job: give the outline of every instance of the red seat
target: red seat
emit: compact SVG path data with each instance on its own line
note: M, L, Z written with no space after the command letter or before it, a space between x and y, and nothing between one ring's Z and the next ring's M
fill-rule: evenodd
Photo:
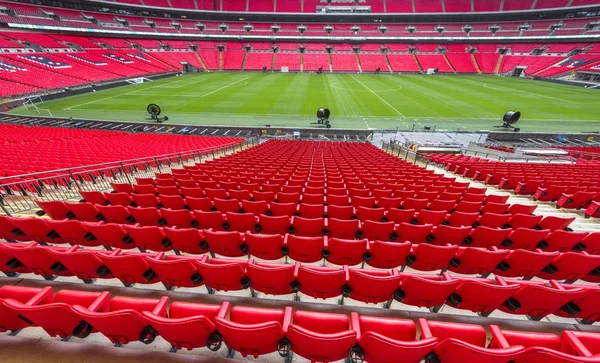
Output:
M169 240L161 227L151 226L141 226L137 225L133 226L129 225L123 225L123 227L135 245L142 251L148 250L153 251L169 251L173 249L171 241Z
M59 220L76 217L69 210L62 201L45 201L35 200L35 202L42 210L42 211L52 219Z
M166 236L171 242L173 249L183 252L193 254L202 254L208 252L208 248L202 248L207 246L204 243L204 234L200 230L193 228L182 228L184 229L166 227L162 229Z
M376 201L375 197L372 197L367 194L369 194L368 190L365 190L365 195L363 196L357 196L359 195L352 196L351 201L352 206L357 209L361 207L368 208L376 208Z
M86 227L102 245L111 247L112 248L131 249L136 248L136 246L131 238L121 224L114 224L110 223L106 224L102 223L93 223L83 222Z
M196 187L186 187L182 186L180 189L180 192L186 199L190 197L195 198L202 198L206 196L206 195L202 188Z
M405 198L402 204L403 209L410 209L421 210L427 208L429 201L428 199L427 199Z
M549 233L540 244L540 248L545 251L557 251L564 252L569 251L575 249L578 244L590 233L586 232L568 232L564 230L556 230Z
M507 285L520 284L520 289L509 299L505 303L499 310L512 314L527 315L534 320L539 320L545 316L554 312L570 301L579 297L585 292L581 289L571 289L567 290L554 280L550 280L548 286L545 282L533 281L507 281Z
M249 190L240 190L230 189L229 191L228 189L229 196L231 199L235 199L239 201L245 200L249 200L253 197L252 196Z
M238 260L217 258L213 258L205 262L199 261L195 261L199 272L206 286L219 291L235 291L250 288L250 280L246 277L245 272L246 265L252 262L252 260L246 260L242 261Z
M217 231L223 231L223 224L225 221L224 215L220 212L214 211L210 212L208 211L204 211L194 210L193 212L196 220L198 224L197 228L202 229L211 229Z
M290 218L284 215L278 216L270 216L262 214L259 217L258 225L256 227L256 231L266 234L279 234L284 235L289 231L290 225Z
M512 215L510 219L508 220L507 225L514 229L518 228L522 228L533 229L542 220L543 216L541 215L529 215L517 213Z
M199 197L186 196L185 198L185 202L188 207L191 211L211 211L213 207L213 203L212 202L209 198Z
M214 322L216 317L225 318L230 305L229 302L225 302L221 305L210 305L177 301L172 303L169 307L169 312L168 317L154 314L148 311L142 312L145 320L161 337L171 344L173 348L190 350L197 348L205 347L210 336L215 330L215 326Z
M13 260L9 260L9 268L19 267L23 265L36 274L42 276L46 279L51 280L56 276L73 276L72 272L59 262L54 253L49 252L50 249L54 252L61 251L74 251L79 248L75 246L69 248L63 247L54 247L38 246L38 243L33 242L25 246L13 243L0 243L0 250L3 250L4 254L15 257Z
M217 330L229 348L238 352L245 357L249 355L256 358L260 355L268 354L277 351L279 347L286 344L284 338L291 322L292 308L288 307L283 310L236 306L231 309L228 320L223 317L215 317L215 325Z
M484 247L482 248L499 247L502 243L502 242L508 238L512 230L510 229L502 229L492 228L484 226L479 226L472 229L470 233L465 242L465 244L474 247Z
M160 199L153 194L131 194L133 201L137 207L146 208L161 208L162 206Z
M346 315L296 311L293 315L292 322L289 326L287 333L287 337L290 341L294 352L300 356L313 362L330 362L339 360L348 356L350 349L357 343L357 332L351 329L350 319Z
M325 206L322 204L314 204L300 203L298 207L298 216L305 218L319 218L324 217L325 213Z
M441 211L421 210L416 215L412 222L412 223L417 224L430 224L434 226L437 226L443 223L446 218L447 214L445 211Z
M8 240L25 241L31 241L32 239L21 230L14 225L11 221L12 221L14 217L9 217L0 215L0 239Z
M6 304L8 299L25 306L36 306L40 304L45 304L53 301L52 292L52 287L39 288L15 286L7 285L0 287L0 332L4 332L9 331L16 332L21 329L25 328L34 324L33 322L29 322L19 317L20 312L12 309L12 304Z
M82 318L73 311L73 306L77 305L81 306L90 311L99 312L106 312L108 309L108 304L110 296L109 292L92 292L69 290L59 290L53 298L51 287L47 288L49 294L38 304L32 304L12 298L4 301L5 306L14 312L25 318L34 325L43 328L50 336L55 337L66 338L75 335L79 335L79 330L82 326ZM0 310L3 306L0 302ZM80 337L86 337L81 334Z
M258 218L254 214L250 213L237 213L227 212L226 215L227 220L224 226L225 230L239 231L237 232L255 231L255 228L258 222Z
M544 239L551 231L547 229L541 230L534 230L522 228L513 229L513 230L505 241L500 246L504 248L533 250L537 248Z
M480 216L480 214L476 212L459 212L457 211L450 214L447 219L449 226L472 226L477 220Z
M162 207L167 209L174 210L180 210L187 209L189 208L186 203L185 199L182 196L178 195L160 195L160 199Z
M501 277L497 277L493 280L481 278L472 278L460 277L460 283L454 292L448 298L447 303L456 308L468 310L478 313L484 316L488 315L492 312L497 309L508 299L521 288L517 285L508 285Z
M76 220L47 220L45 221L49 228L59 234L60 238L70 244L75 245L91 246L92 247L101 245L101 242L91 233L84 222Z
M152 207L144 207L146 208L139 207L133 208L135 207L126 207L136 223L147 226L158 226L165 225L167 221L163 218L159 209Z
M113 190L117 192L124 192L130 194L136 193L137 194L157 194L157 189L154 185L144 184L136 184L132 185L126 184L113 184ZM160 187L163 188L165 187Z
M368 220L361 224L362 236L363 237L370 240L393 241L397 240L398 236L395 230L395 222L377 222Z
M370 254L371 258L366 262L371 266L377 268L396 268L406 263L406 258L410 255L412 244L409 242L394 242L374 241L370 243Z
M599 320L600 320L600 289L598 286L582 285L572 285L562 284L567 289L583 289L584 293L577 298L569 302L554 313L556 315L569 318L576 318L580 319L580 322L584 324L591 324Z
M379 197L377 201L377 206L386 210L395 209L401 208L402 200L401 198L388 197Z
M482 206L482 202L471 202L465 201L464 199L457 203L457 204L455 208L455 211L465 212L466 213L470 213L479 212Z
M209 198L212 200L216 199L220 199L225 200L228 196L226 189L205 187L204 189L207 196Z
M113 223L124 224L135 223L135 220L127 208L120 205L115 206L111 205L106 206L96 205L96 207L99 211L103 217L103 220L108 223Z
M303 265L298 269L297 278L300 284L300 292L317 299L325 299L340 296L342 292L342 288L348 279L348 272L346 267L342 267L338 268Z
M166 286L171 287L184 287L191 288L201 286L203 285L203 281L197 267L196 262L204 262L207 260L207 256L198 257L171 255L166 256L161 256L161 258L155 258L147 257L146 260L151 270L157 275L159 280Z
M380 222L378 221L385 221L384 217L385 213L385 209L381 208L370 208L361 206L356 208L356 218L362 222L368 220Z
M324 237L321 236L317 237L304 237L292 235L287 235L286 240L286 245L288 249L288 256L296 261L303 262L316 262L322 259L322 251L324 248Z
M24 265L10 253L10 250L5 250L0 245L0 269L3 273L9 277L15 277L22 273L31 273L30 269ZM17 244L12 244L18 248L27 248L27 244Z
M269 210L269 206L267 202L265 201L256 201L242 200L241 203L241 210L245 213L252 213L256 215L266 214Z
M532 215L537 208L537 205L529 205L515 204L511 204L507 211L508 214L513 214L511 215L519 214Z
M529 278L533 277L539 273L559 255L559 252L543 252L540 250L530 251L518 249L518 250L510 251L510 254L498 265L494 271L494 274L506 277L524 277Z
M166 223L165 224L171 227L188 228L197 226L197 222L194 217L193 213L187 210L182 209L178 210L174 210L163 208L161 211L161 215L164 219Z
M238 213L241 207L241 205L239 201L235 199L213 198L212 199L214 204L214 208L215 210L225 214L225 213L229 212Z
M280 258L284 255L284 251L287 255L287 248L284 248L284 237L279 234L258 234L246 232L244 240L248 248L248 254L255 257L267 260L275 260Z
M394 268L391 271L385 270L365 269L349 268L349 276L348 285L350 289L349 297L355 300L375 304L392 300L394 293L398 289L401 277Z
M459 247L455 257L450 262L449 270L461 274L472 274L487 275L493 272L496 267L509 255L510 251L506 250L490 249L471 247Z
M205 240L208 244L208 248L211 253L229 257L238 257L247 255L248 249L247 245L244 242L242 233L235 231L216 231L204 230L204 234Z
M107 255L112 254L112 251L101 251L89 249L71 250L63 251L65 250L48 249L47 252L51 255L63 266L74 275L86 283L92 283L95 278L105 278L109 279L115 277L108 271L105 273L98 273L105 267L100 255Z
M368 243L367 239L357 240L353 240L334 238L329 238L327 242L326 252L323 253L328 262L338 265L356 265L370 259L370 253L367 255Z
M133 200L130 194L121 192L116 192L114 193L106 193L104 194L110 204L110 205L115 206L119 205L125 207L130 206L133 202Z
M579 243L576 247L576 249L581 249L591 254L600 254L600 232L592 232Z
M81 190L77 191L79 192L85 202L93 204L101 205L105 205L109 203L110 203L106 197L103 192L97 191L86 191Z
M435 308L443 305L452 292L456 289L460 282L459 280L453 279L446 273L438 275L410 274L400 273L401 279L399 290L394 295L394 299L404 304L428 308Z
M414 243L418 243L425 242L427 238L430 234L433 227L432 225L414 225L407 223L400 223L395 229L397 236L396 240L401 241L409 241Z
M296 263L296 265L288 264L281 264L259 263L254 262L247 265L246 270L246 274L250 281L253 295L255 290L270 295L281 295L294 293L298 291L299 287L295 275L301 264Z
M350 198L346 195L333 195L329 194L326 199L328 207L333 205L338 206L346 206L350 205Z
M159 252L155 254L150 254L135 252L127 252L121 253L121 249L117 249L111 254L107 254L97 255L102 261L106 268L102 271L101 275L110 273L121 281L126 287L136 283L145 284L152 284L160 282L157 276L151 269L146 259L150 258L161 259L165 253Z
M291 217L295 215L297 207L297 204L293 203L280 203L272 202L274 203L270 203L270 210L273 216L286 216Z
M329 218L333 218L337 219L346 220L352 219L354 215L354 208L351 206L344 206L328 205L327 208L327 217Z
M578 191L573 194L567 194L563 193L557 202L557 207L568 209L580 209L587 206L597 193L592 191Z
M96 222L97 221L105 219L96 206L91 203L71 203L65 202L64 205L74 217L76 219L82 221Z
M275 201L278 203L292 203L297 205L300 201L301 194L299 193L287 193L279 192ZM314 203L312 204L316 204L318 203Z
M449 213L454 209L456 202L453 200L448 200L434 199L429 205L429 210L434 211L445 211L443 212Z
M24 234L28 236L33 240L40 243L63 244L68 243L64 239L46 223L44 219L33 217L5 217L7 221L15 227L11 232L14 234L19 235Z
M72 306L73 311L90 326L86 329L96 329L108 338L113 344L125 344L139 340L149 345L154 339L157 333L146 322L142 312L147 311L162 317L166 317L167 313L166 308L169 298L165 297L158 299L134 298L117 296L108 301L106 311L93 311L79 305Z
M253 195L253 199L256 201L263 201L268 203L272 203L276 198L276 192L272 191L263 191L256 190L252 191Z
M467 238L471 232L472 228L468 226L462 227L456 227L445 225L440 225L434 228L432 233L427 239L427 241L432 242L436 245L443 246L447 244L459 245L467 241Z
M591 274L597 274L600 269L600 255L590 255L584 252L566 252L561 254L539 272L537 276L544 279L548 279L574 281L585 278Z
M432 351L438 341L436 337L416 339L416 324L411 320L398 319L364 316L360 316L356 313L351 313L352 323L353 328L359 331L358 344L364 352L364 359L370 363L392 363L396 357L402 357L402 361L409 362L420 362ZM357 324L360 329L355 328Z
M500 214L488 212L489 213L482 214L478 219L475 225L482 226L493 228L503 228L509 221L512 216L509 214Z
M585 212L585 217L588 218L592 217L595 218L600 218L600 201L592 201L588 207Z
M550 216L546 216L539 222L537 228L542 229L546 229L551 231L560 230L567 230L568 226L574 221L576 217L564 217Z
M412 251L407 260L407 265L414 269L422 271L431 271L445 269L447 268L456 254L459 247L455 245L443 246L438 246L425 243L421 243L413 245Z
M521 354L523 350L523 346L517 345L509 347L498 347L491 344L488 347L487 340L487 334L484 328L478 325L463 324L459 323L429 321L424 319L418 319L418 324L421 331L421 339L436 337L439 342L433 351L438 361L453 363L476 361L477 362L502 363L509 362Z
M348 220L342 220L334 218L328 218L328 231L327 235L332 238L350 239L361 238L360 222L356 219Z
M490 213L501 214L505 214L507 211L510 205L505 203L499 203L487 202L480 208L480 213L485 214Z
M292 220L292 225L290 231L294 234L300 236L320 236L324 234L325 230L325 218L304 218L295 216Z

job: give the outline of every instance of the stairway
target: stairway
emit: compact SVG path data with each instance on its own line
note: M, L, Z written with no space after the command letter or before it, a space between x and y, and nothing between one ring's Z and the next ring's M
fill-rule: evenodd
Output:
M275 71L276 54L278 53L274 52L273 51L271 66L270 70L273 72L274 71Z
M334 73L333 72L332 62L331 53L326 53L328 54L329 70L330 73Z
M206 64L198 52L194 52L195 55L199 61L199 62L202 66L205 71L210 72Z
M242 72L244 70L246 61L247 59L248 52L247 50L244 54L244 56L241 68Z
M384 57L386 61L387 66L390 73L393 73L393 70L389 61L389 59L387 53L384 53Z
M418 60L417 56L414 54L412 54L413 58L414 58L415 62L418 66L421 71L422 73L423 71L423 69L419 61Z
M443 57L450 68L451 70L452 68L453 73L456 74L457 72L456 70L451 63L447 57L446 54L443 54Z
M300 53L300 72L303 72L304 71L303 66L303 61L304 53Z
M362 71L362 67L359 56L358 57L358 53L355 53L356 60L358 65L359 73L360 73L364 72Z
M222 71L223 67L223 52L221 51L219 51L219 63L218 67L219 71Z
M501 66L504 55L501 54L499 58L496 66L494 72L495 75L498 75L501 68Z
M482 74L481 70L475 57L473 53L471 53L471 58L474 65L476 69L478 74Z

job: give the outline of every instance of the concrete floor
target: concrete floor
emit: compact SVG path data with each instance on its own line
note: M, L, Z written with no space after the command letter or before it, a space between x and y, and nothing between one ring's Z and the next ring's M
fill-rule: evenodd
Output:
M482 318L471 312L444 306L437 315L425 309L394 302L388 311L381 307L347 299L344 306L338 306L337 299L317 300L301 295L301 302L295 302L292 295L276 296L269 296L259 293L257 298L251 298L248 290L233 292L219 292L214 295L208 295L205 288L183 289L167 292L161 284L142 285L126 288L117 280L98 280L94 285L86 285L76 278L60 277L54 281L48 282L35 275L24 275L18 278L0 278L0 285L10 284L28 286L52 286L59 289L107 290L119 295L144 296L170 296L171 300L218 303L226 300L239 305L253 305L265 307L273 307L292 306L296 309L338 312L356 311L366 314L415 319L421 317L436 320L446 320L486 325L497 324L508 328L541 331L556 331L571 329L600 332L600 324L585 326L579 324L573 319L550 316L546 317L539 322L528 321L525 316L513 315L498 311L493 313L487 318ZM40 328L26 328L16 336L10 336L6 333L0 333L0 362L95 362L111 360L116 363L135 362L233 362L237 360L256 360L252 358L243 358L236 352L235 360L225 359L227 353L224 346L217 352L212 352L206 348L174 353L167 353L171 345L159 337L149 346L138 342L129 344L121 348L114 348L107 338L99 334L93 334L84 340L76 338L66 342L50 337ZM492 188L488 188L488 194L510 194L509 203L538 204L538 208L535 213L545 215L576 216L576 221L570 226L577 231L600 231L600 224L598 220L584 219L581 212L575 212L556 210L553 204L535 202L529 198L518 196ZM260 357L255 361L266 362L281 362L279 355L276 353ZM453 177L460 181L465 180L430 164L429 168ZM296 356L294 362L307 362L307 360ZM483 184L466 179L474 186L482 186ZM406 272L422 272L406 268ZM283 259L275 262L284 263Z

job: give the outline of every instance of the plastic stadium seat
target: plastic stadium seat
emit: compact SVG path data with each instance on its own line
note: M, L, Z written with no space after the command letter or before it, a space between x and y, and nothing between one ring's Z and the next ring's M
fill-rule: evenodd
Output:
M545 251L557 251L564 252L576 249L576 246L590 233L586 232L568 232L564 230L556 230L549 233L540 244L539 248Z
M222 213L226 213L229 212L238 213L241 207L241 206L239 201L235 199L231 199L213 198L214 208L217 212L218 211Z
M243 234L236 231L218 231L204 230L204 234L205 240L211 253L229 257L240 257L248 254L248 248L243 239Z
M207 247L204 243L204 234L200 230L193 228L173 228L165 227L163 231L175 250L192 254L202 254L208 252L208 248L202 248Z
M135 252L127 252L121 253L121 249L117 249L111 254L107 254L97 255L102 261L106 268L99 272L100 275L111 274L120 280L126 287L136 283L145 284L151 284L158 283L159 280L155 273L151 270L147 260L149 258L161 259L165 253L161 252L155 254L151 254Z
M538 320L549 314L559 309L568 302L581 296L584 292L582 289L571 289L567 290L554 280L550 280L547 286L546 282L530 281L518 281L520 282L507 281L507 285L520 284L520 289L508 300L504 304L500 309L505 312L514 314L527 315L534 320Z
M252 261L243 261L230 259L214 258L206 262L198 261L194 261L206 286L219 291L233 291L245 289L250 286L250 282L245 275L246 264Z
M154 179L152 178L140 178L136 177L135 180L136 180L136 184L145 185L156 185L156 183Z
M272 203L276 198L275 192L269 191L253 191L253 199L256 201L263 201L268 203Z
M591 254L600 254L600 232L592 232L581 241L576 247L576 249L580 249L585 251Z
M52 230L59 234L61 239L72 245L94 246L98 246L101 244L94 235L89 231L84 223L77 220L45 220L45 222L51 230Z
M136 192L136 191L135 187L140 185L138 184L133 185L126 183L111 183L112 190L118 193L125 193L130 194ZM154 185L148 185L153 188L154 188Z
M71 273L86 283L92 283L97 278L113 278L114 276L108 270L104 273L99 273L104 266L101 256L112 254L112 251L101 251L89 249L71 250L64 251L53 249L48 249L47 252L51 255L63 266Z
M329 218L333 218L337 219L346 220L352 219L354 215L354 208L351 206L344 206L328 205L327 208L327 217Z
M121 224L112 224L83 222L83 223L89 231L99 242L99 244L113 248L130 249L136 248L136 246L131 238Z
M450 213L454 208L456 203L452 200L446 200L434 199L429 205L429 210L434 211L443 211L447 213Z
M298 216L305 218L319 218L324 217L325 213L325 206L322 204L314 204L300 203L298 207Z
M293 232L293 234L300 236L306 236L310 237L319 236L323 235L325 231L325 218L304 218L295 216L292 220L292 225L289 232Z
M161 213L159 209L152 207L131 207L127 207L128 211L136 222L142 225L149 226L161 226L166 224L166 220L163 218Z
M317 237L304 237L292 235L287 235L286 240L286 245L288 249L288 256L296 261L303 262L316 262L322 259L322 251L324 248L324 237L321 236Z
M385 210L382 208L370 208L361 206L356 208L356 218L362 222L368 220L380 222L378 221L384 221Z
M433 229L432 233L427 239L428 242L431 242L437 245L443 246L447 244L459 245L467 241L467 238L471 232L472 228L467 226L463 227L454 227L446 225L439 225Z
M213 207L212 201L208 198L200 197L185 196L185 202L189 209L193 211L211 211Z
M150 299L123 297L118 296L108 300L106 311L93 311L79 305L72 306L73 311L85 321L88 325L83 331L92 329L96 329L109 339L113 344L125 344L139 340L149 345L154 339L157 333L148 325L141 312L148 311L157 316L166 317L167 312L166 308L169 298L164 296L160 299Z
M167 237L162 228L154 226L141 226L137 225L133 226L129 225L123 225L123 227L135 245L142 251L148 250L153 251L169 251L173 249L171 241Z
M351 329L350 319L347 315L310 312L296 311L293 315L292 322L289 326L287 332L287 337L291 343L294 353L313 362L330 362L339 360L348 356L350 349L357 343L357 332Z
M447 192L447 191L442 193L438 196L437 200L444 201L451 201L455 203L462 199L463 195L460 193L455 193Z
M511 215L519 214L532 215L537 208L537 205L529 205L515 204L511 204L507 211L508 214L513 214Z
M487 204L490 203L495 203L502 204L506 203L509 198L509 195L487 195L484 202Z
M228 196L227 192L225 189L215 188L204 188L204 190L208 198L213 199L211 200L218 199L225 200Z
M465 244L474 247L482 247L486 248L493 247L499 247L504 240L508 238L511 232L511 229L502 229L492 228L484 226L480 226L472 229L469 235L465 241Z
M348 272L346 267L335 268L333 267L326 267L302 265L299 269L297 275L297 279L300 284L300 292L317 299L325 299L340 296L342 292L342 288L348 279Z
M14 235L16 231L17 234L23 233L35 241L44 244L48 243L55 244L64 244L68 242L61 238L59 234L51 228L49 226L44 219L33 217L17 217L19 218L11 217L6 217L6 220L16 228L11 231Z
M120 185L113 185L113 189L117 192L123 192L131 194L135 193L136 194L150 194L154 195L158 193L157 189L154 185L144 184L135 184L130 186L127 184L122 184ZM132 187L134 191L128 191L128 187ZM165 188L164 186L160 188Z
M575 220L575 217L564 217L550 216L546 216L539 222L537 228L542 229L546 229L551 231L560 230L566 230L571 223Z
M376 206L376 201L375 197L371 197L367 196L353 196L351 199L351 203L353 207L357 209L361 207L368 208L375 208Z
M7 299L11 299L15 302L25 306L34 306L51 302L53 298L52 295L52 288L50 287L39 288L15 286L8 285L0 287L0 332L12 331L14 332L32 325L33 323L20 318L18 311L13 310L11 306L6 304Z
M229 302L225 302L221 305L210 305L177 301L172 303L169 307L169 312L168 317L154 314L149 311L142 312L145 320L161 337L171 344L173 348L190 350L197 348L205 347L209 338L215 330L215 326L214 322L216 317L225 318L230 305Z
M429 204L429 200L425 199L407 198L403 201L402 205L403 209L410 209L421 210L427 208L428 204Z
M473 311L482 315L486 316L498 308L521 288L517 285L508 285L503 278L497 277L493 280L482 278L470 278L462 277L457 279L461 281L454 292L449 297L447 303L456 308Z
M485 214L487 213L504 214L506 213L510 205L509 204L501 203L497 203L487 202L480 208L480 213Z
M483 203L486 197L484 194L479 194L467 193L462 196L461 201L466 202L472 202L479 203L479 204Z
M451 278L446 272L441 275L407 274L400 273L401 279L399 290L394 295L394 299L405 304L419 307L434 308L441 306L457 287L461 281Z
M64 205L74 217L74 219L81 221L96 222L104 219L103 215L100 212L96 206L90 203L71 203L65 202Z
M479 248L471 247L467 248L463 247L459 247L455 257L450 262L449 270L456 273L472 275L476 274L483 275L487 275L493 272L496 267L509 255L510 251L508 250L499 250L495 248L491 249Z
M580 319L580 323L587 324L591 324L599 320L600 320L600 289L598 286L582 285L562 285L567 289L583 289L584 293L577 298L564 305L561 309L554 312L555 315L570 318L576 318Z
M366 239L358 240L354 240L334 238L328 238L326 250L323 253L328 262L338 265L356 265L370 259L370 253L367 254L368 242Z
M374 241L370 243L370 251L369 251L371 258L366 262L371 266L377 268L396 268L406 263L406 258L410 255L412 244L409 242L394 242Z
M590 255L584 252L566 252L561 254L545 267L537 276L544 279L575 281L586 277L591 274L600 275L600 255Z
M557 202L557 207L568 209L580 209L583 207L587 206L597 193L592 191L578 191L573 194L565 194L564 192Z
M275 260L283 257L285 251L287 255L287 247L284 248L284 237L279 234L257 234L246 232L244 240L248 248L248 254L255 257L267 260Z
M437 338L439 342L433 350L436 360L442 362L462 362L471 361L495 363L501 363L511 361L522 353L524 346L517 345L509 347L496 347L491 344L487 346L487 334L484 328L478 325L474 325L457 323L428 321L422 318L417 320L421 333L421 338Z
M255 226L255 230L261 233L268 234L280 234L284 235L289 231L291 218L285 215L279 216L269 216L263 214L258 217L259 219L257 226Z
M534 251L518 250L510 251L509 255L498 265L494 271L494 274L506 277L521 277L530 278L536 276L558 256L559 256L559 252L543 252L539 249Z
M455 255L459 247L455 245L443 246L438 246L424 243L420 243L413 246L411 253L407 258L407 265L414 269L422 271L431 271L445 269L448 267Z
M293 203L282 203L272 202L274 203L270 203L270 210L272 215L275 216L286 216L291 217L295 215L297 207L297 204Z
M186 199L191 197L192 198L202 198L206 196L206 195L202 188L194 187L183 187L183 186L179 189L181 194L182 195L186 198Z
M447 219L448 225L453 226L471 226L480 218L480 214L476 212L461 212L455 211L449 215Z
M377 203L378 207L387 210L400 208L402 203L402 199L401 198L389 197L379 197Z
M256 358L260 355L268 354L276 351L283 345L289 345L284 339L291 321L292 313L292 308L288 307L283 310L277 309L268 309L237 306L231 309L228 320L222 317L215 317L215 325L217 330L229 349L237 351L243 356L252 356Z
M161 201L164 205L164 201L162 198L164 196L177 196L181 197L181 193L179 188L176 186L157 186L155 192L159 194L161 196ZM140 194L144 194L139 192L138 192Z
M116 206L118 205L126 207L132 204L133 200L130 194L120 192L116 192L114 193L105 193L105 196L111 205Z
M62 201L45 201L35 200L35 203L43 210L44 214L48 215L51 219L60 220L68 218L74 218L75 216L69 210Z
M482 206L483 205L479 202L472 202L464 201L464 199L462 200L456 204L455 211L458 211L468 213L479 212Z
M232 189L228 191L230 199L235 199L239 201L246 200L250 200L252 197L251 193L247 190L234 190Z
M447 215L446 211L440 210L436 211L432 210L420 210L417 214L412 223L417 222L414 224L430 224L434 226L437 226L443 223Z
M395 222L377 222L369 220L362 223L361 227L362 233L362 237L366 238L370 240L393 241L398 239L397 233L395 231Z
M187 209L189 208L186 203L184 198L182 196L178 195L160 195L160 199L162 208L166 209L175 210L182 210Z
M134 223L135 219L127 208L120 205L113 206L113 205L104 206L100 205L96 205L96 207L102 215L105 222L110 223L114 223L125 224Z
M269 210L269 206L267 202L265 201L258 201L242 200L241 203L241 210L245 213L252 213L256 215L266 214Z
M397 224L404 223L412 223L416 211L413 209L389 209L387 215L388 220Z
M486 213L480 216L477 221L475 225L482 226L493 228L503 228L509 221L512 215L508 214Z
M279 192L275 201L278 203L290 203L299 204L300 202L301 194L299 193L287 193ZM313 204L318 204L318 196L314 198L307 197L309 198L307 199L317 199L317 203L310 203ZM307 201L303 201L304 203L308 203Z
M251 288L254 296L256 291L271 295L281 295L294 293L298 291L299 287L295 277L297 269L300 267L298 262L296 265L288 264L281 264L259 263L254 262L247 265L246 270L246 274L251 282Z
M0 269L6 276L11 277L15 277L22 273L29 273L33 272L12 255L10 250L6 250L0 247ZM16 246L16 248L27 248L28 244L10 244Z
M201 286L203 285L203 281L197 267L196 262L204 262L207 260L207 256L195 257L187 256L169 255L158 258L153 258L149 257L145 259L152 271L157 275L159 280L168 288L177 287L184 287L191 288Z
M569 332L563 332L561 337L551 333L527 332L501 330L498 326L491 325L490 330L492 334L492 338L490 344L491 347L503 349L520 348L521 352L511 360L516 363L533 362L564 363L587 362L595 362L600 361L595 357L577 356L573 348L575 347L579 348L583 344L571 343L566 339Z
M196 220L198 224L197 228L202 229L211 229L217 231L223 231L223 224L225 221L225 217L221 212L213 211L212 212L206 211L202 211L194 210L193 212Z
M532 250L538 247L538 246L550 232L550 229L538 230L534 230L522 228L516 228L518 229L513 229L509 236L501 245L503 248Z
M328 231L327 235L331 238L352 239L358 238L362 238L362 233L360 229L360 225L359 221L355 219L351 220L341 220L333 218L328 218Z
M514 229L519 228L525 228L532 229L539 224L543 217L542 215L529 215L517 213L512 215L510 219L508 220L507 225Z
M385 270L365 269L349 268L349 276L348 285L350 289L349 297L355 300L375 304L392 300L394 293L398 288L401 277L394 268L390 271Z
M251 231L255 231L255 228L258 222L258 218L254 214L250 213L237 213L227 212L226 215L227 220L223 227L227 230L231 230L241 232Z
M87 203L102 205L105 205L109 203L108 199L106 197L103 192L97 191L85 191L79 190L79 192L84 201Z
M178 210L174 210L163 208L161 211L161 215L164 219L166 223L164 224L171 227L188 228L197 226L197 222L194 217L193 213L187 210L182 209Z
M109 292L92 292L69 290L59 290L53 298L49 286L48 289L50 293L40 304L34 305L11 298L11 300L5 300L4 303L9 309L30 321L34 325L43 328L50 336L55 337L66 338L72 336L82 325L81 317L74 312L72 306L78 305L83 307L90 311L97 312L106 312L108 308L108 304L110 296Z
M8 240L23 241L29 241L33 240L25 232L21 230L15 225L11 222L15 219L14 218L0 215L0 239Z
M409 241L414 243L418 243L425 242L427 238L430 234L432 230L433 226L431 225L414 225L407 223L400 223L395 230L398 237L396 240L399 241Z
M350 198L346 195L328 195L326 200L328 206L336 205L337 206L346 206L350 205Z
M148 208L161 208L162 206L160 199L153 194L131 194L133 201L137 207Z
M23 265L36 274L41 276L48 280L54 279L54 276L73 276L73 273L66 269L66 267L60 263L55 254L48 251L51 250L54 252L75 251L78 247L74 246L69 248L63 247L53 247L39 246L33 241L25 246L13 243L0 243L0 249L6 255L15 257L8 261L8 267L13 268Z

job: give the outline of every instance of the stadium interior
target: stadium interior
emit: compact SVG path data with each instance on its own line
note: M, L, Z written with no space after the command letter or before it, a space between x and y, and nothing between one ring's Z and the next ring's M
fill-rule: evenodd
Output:
M155 362L536 363L600 362L600 81L600 0L0 0L0 362Z

